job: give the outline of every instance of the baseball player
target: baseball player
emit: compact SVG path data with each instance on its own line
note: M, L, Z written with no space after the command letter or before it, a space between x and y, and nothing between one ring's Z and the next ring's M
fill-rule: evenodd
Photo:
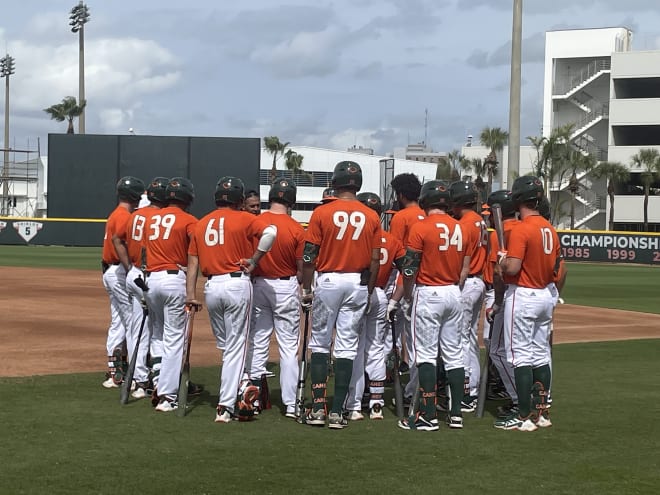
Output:
M454 217L458 219L461 224L466 244L466 254L470 256L471 263L470 272L461 293L461 298L463 309L462 323L465 366L466 371L467 389L461 408L463 412L472 412L476 409L479 386L480 372L480 357L478 339L478 328L485 290L482 274L487 255L488 233L485 223L480 215L475 210L478 200L478 190L472 182L466 181L457 181L450 185L451 200Z
M311 216L305 240L303 258L302 307L312 307L312 328L309 348L311 352L310 371L313 399L313 409L305 416L305 422L311 425L324 426L326 421L326 384L328 376L328 366L333 330L336 326L333 354L335 361L335 392L331 410L328 415L328 428L342 429L348 424L342 413L351 378L353 362L357 353L359 332L374 289L378 272L381 242L380 221L375 212L358 201L356 195L362 184L362 170L356 162L342 161L335 166L332 177L332 186L335 190L337 199L315 209ZM312 290L312 282L315 269L318 273L314 294Z
M518 414L496 422L495 427L507 430L533 431L540 427L547 427L553 425L548 417L547 396L551 380L549 334L551 328L554 299L549 286L555 279L563 262L560 256L561 248L557 234L552 225L539 214L539 204L544 193L542 183L537 177L523 176L515 180L511 192L515 208L519 211L521 222L511 230L506 252L498 253L499 264L497 268L502 270L507 287L504 297L504 333L508 359L513 366L519 407Z
M128 355L132 356L135 345L139 345L134 374L135 388L131 394L135 399L141 399L147 397L148 377L147 356L150 338L149 322L145 320L145 327L148 331L143 331L140 342L136 341L143 316L143 304L146 304L143 289L146 285L146 278L144 272L145 257L143 245L146 217L153 207L159 209L167 206L166 189L170 179L163 177L155 177L148 186L146 194L149 204L134 211L130 218L125 231L114 235L113 240L118 255L123 266L127 272L126 281L127 292L132 296L133 304L132 319L127 332L127 341ZM155 355L162 356L162 349Z
M489 258L483 273L491 272L493 288L497 286L498 290L492 290L492 297L485 302L487 320L490 327L490 340L489 351L490 357L504 385L506 392L510 396L513 406L517 408L518 401L513 368L507 359L503 328L503 314L502 310L504 290L503 281L500 273L495 273L495 265L497 264L498 242L496 234L493 230L490 234ZM516 216L516 212L510 191L500 190L492 193L488 199L488 203L491 207L496 204L500 204L503 223L505 241L507 245L512 229L520 223Z
M417 176L411 173L403 173L394 177L391 183L395 195L395 199L400 208L393 216L390 221L390 234L399 240L403 246L407 246L407 239L411 226L426 218L424 211L419 207L418 200L422 186ZM406 352L411 363L415 362L410 321L403 316L409 311L404 300L404 307L399 310L399 316L398 320L403 322L405 338ZM408 403L414 392L417 381L417 368L411 365L409 381L404 391L404 402ZM386 332L386 348L391 349L390 332ZM405 371L409 366L403 361L401 371ZM403 280L397 280L397 284L402 284Z
M223 353L219 397L215 418L216 423L228 423L240 416L236 406L237 395L244 371L253 295L250 273L256 268L263 255L270 250L277 234L277 227L268 224L262 216L254 215L242 210L244 199L244 185L241 179L229 176L219 178L214 195L217 209L204 216L196 226L188 251L188 262L186 292L186 304L198 304L196 297L196 284L199 270L207 279L204 289L205 300L217 346ZM259 238L258 247L253 249L253 240ZM254 410L244 411L253 415Z
M154 209L146 215L145 232L146 270L148 290L145 294L151 320L154 343L152 349L159 349L162 341L162 356L153 356L154 359L161 359L160 374L154 377L154 395L158 400L156 410L162 412L171 412L177 408L177 397L184 349L185 319L187 250L197 219L186 211L194 199L194 186L187 178L176 177L169 180L166 190L167 206L161 209Z
M431 431L440 429L436 417L437 383L436 362L440 351L447 375L450 392L450 410L446 423L452 428L462 428L461 400L463 396L465 376L461 330L461 291L470 271L469 241L463 235L462 225L448 214L451 196L445 182L434 180L424 184L421 189L420 204L425 210L427 218L411 227L403 265L404 285L404 296L412 305L412 331L421 397L420 410L412 424L407 418L397 424L404 429Z
M117 206L109 216L106 225L102 253L103 284L109 296L110 301L111 321L108 331L106 344L109 370L106 375L106 380L101 384L106 388L116 388L122 383L127 363L125 342L127 329L130 328L132 316L132 300L126 289L126 269L120 262L113 240L116 235L125 232L132 212L137 206L145 189L144 183L139 179L131 176L121 177L116 186L118 201Z
M280 375L281 395L286 417L295 418L295 406L298 371L297 351L300 334L300 305L299 282L302 278L302 256L305 232L301 225L290 217L287 212L296 202L297 187L293 181L285 178L276 178L269 192L270 210L261 214L261 219L267 224L275 226L277 230L277 241L269 252L263 256L259 265L253 272L254 308L250 335L247 368L252 379L257 380L265 374L269 351L270 338L274 329L277 338L280 358Z
M399 240L387 232L381 229L380 264L375 288L371 298L370 310L367 314L364 323L364 328L359 335L358 350L354 361L351 381L347 403L347 408L349 412L348 420L360 420L364 418L361 412L361 406L362 398L365 387L365 372L369 379L369 419L378 420L383 419L384 391L386 372L384 337L387 332L388 325L386 320L388 300L385 290L396 260L402 261L405 251ZM382 204L379 196L373 193L366 192L357 195L357 199L366 206L374 210L380 218L382 211Z

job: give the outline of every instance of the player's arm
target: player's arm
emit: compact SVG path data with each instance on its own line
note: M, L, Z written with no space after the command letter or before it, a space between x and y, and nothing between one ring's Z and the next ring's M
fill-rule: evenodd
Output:
M412 297L413 289L416 279L417 272L420 265L422 252L408 247L404 256L404 259L400 269L403 276L403 296L407 301L411 301Z
M507 256L503 263L503 266L502 266L504 274L509 276L513 276L517 275L520 271L522 267L522 260L519 258L513 258Z
M459 287L462 292L465 282L469 276L470 270L471 256L464 256L463 261L459 278Z
M380 266L380 248L373 248L372 253L370 264L370 276L368 282L368 294L371 295L375 287L377 279Z
M269 225L263 229L257 246L250 259L242 259L239 263L242 270L246 273L251 273L258 264L261 258L268 252L269 252L273 245L277 236L277 227L274 225Z
M127 247L125 241L119 237L117 233L112 234L112 241L114 248L121 263L125 269L127 274L131 267L131 262L129 258L128 253Z
M200 304L196 299L196 287L198 275L199 265L199 259L197 255L188 254L188 260L186 276L186 304Z

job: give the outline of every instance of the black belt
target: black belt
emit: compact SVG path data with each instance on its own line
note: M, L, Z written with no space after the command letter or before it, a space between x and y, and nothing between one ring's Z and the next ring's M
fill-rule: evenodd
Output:
M471 274L470 276L469 274L467 278L481 278L482 275L480 274Z
M120 265L120 262L118 262L108 263L102 260L101 264L102 268L102 273L104 273L108 270L110 266L115 266Z
M494 288L493 284L489 283L485 283L485 286L486 290L493 290Z
M243 276L243 272L237 271L239 272L233 272L226 274L214 274L208 275L207 279L210 280L214 277L222 275L228 275L233 278L238 278L242 276Z
M178 270L166 270L166 273L172 275L176 275L178 274L180 270L176 269ZM146 277L149 277L151 273L155 273L153 272L146 272Z
M291 276L282 276L284 277L279 277L279 280L289 280L293 277Z

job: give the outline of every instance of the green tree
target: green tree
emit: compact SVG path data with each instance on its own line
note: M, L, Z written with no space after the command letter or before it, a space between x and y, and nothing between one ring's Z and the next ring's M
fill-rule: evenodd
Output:
M498 127L491 128L487 127L480 132L480 143L481 145L489 148L491 153L495 155L496 159L494 160L485 160L485 163L488 168L487 173L488 179L487 183L486 194L489 195L492 191L492 178L497 175L498 170L497 165L501 160L501 154L505 145L508 143L509 133Z
M290 142L282 143L277 136L270 136L268 137L264 137L264 144L268 152L272 154L273 158L271 171L270 174L271 182L274 181L277 176L277 166L276 166L278 155L282 156L284 154L284 150L289 146Z
M451 166L448 161L446 157L441 157L437 165L436 174L436 180L442 180L447 181L451 180L452 171Z
M592 175L597 178L605 178L607 181L607 191L610 201L610 206L608 228L610 230L614 230L614 204L615 198L614 194L615 190L613 184L618 183L627 182L630 178L630 171L626 166L618 162L609 162L605 161L598 164L592 172Z
M76 98L72 96L68 96L63 98L62 102L51 106L43 110L50 115L51 119L61 122L67 120L68 122L67 134L74 134L74 126L73 124L74 118L78 117L82 114L86 104L86 100L84 100L78 105Z
M284 154L285 160L285 165L288 170L292 171L295 178L302 174L306 175L311 177L311 175L303 170L302 165L304 158L304 156L290 149Z
M550 137L526 137L537 151L537 158L535 166L535 175L543 178L544 188L545 193L549 198L549 185L566 170L567 165L570 161L570 155L572 148L570 145L570 136L574 127L573 123L553 129Z
M641 149L638 153L633 156L631 160L633 165L637 168L642 170L640 176L641 181L644 187L644 218L643 227L644 231L648 231L648 199L650 191L650 187L657 177L657 175L660 171L660 152L656 149Z
M446 160L451 169L451 173L450 178L451 181L457 181L461 179L461 175L460 171L464 168L466 161L465 157L461 154L460 150L455 149L448 153Z

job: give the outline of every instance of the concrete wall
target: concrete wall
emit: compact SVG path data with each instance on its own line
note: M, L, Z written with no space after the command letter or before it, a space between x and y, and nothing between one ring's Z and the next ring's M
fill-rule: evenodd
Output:
M624 223L643 222L643 205L644 195L639 195L632 196L626 195L615 195L614 221L620 223ZM660 223L660 196L649 196L648 211L648 221L651 223ZM608 198L608 209L610 207Z
M630 51L632 52L612 53L612 66L611 70L612 78L633 78L656 77L660 77L660 51Z

